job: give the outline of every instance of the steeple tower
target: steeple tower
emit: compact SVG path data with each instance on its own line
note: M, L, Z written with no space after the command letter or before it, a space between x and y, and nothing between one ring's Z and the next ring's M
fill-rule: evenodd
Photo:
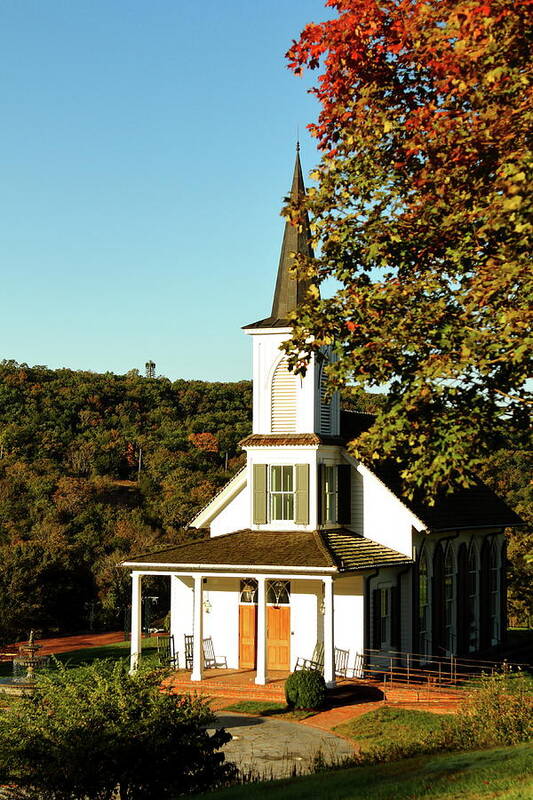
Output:
M303 225L299 228L286 221L285 226L271 315L272 320L286 321L290 312L295 311L297 307L304 299L309 284L291 273L294 253L301 254L312 257L313 253L310 241L310 234L308 217L306 212ZM290 196L293 203L299 203L305 195L305 190L299 154L299 142L298 144Z
M245 329L256 328L267 328L290 327L289 318L289 313L295 311L297 307L304 299L308 286L308 282L296 276L292 271L294 259L292 254L301 254L313 257L308 216L306 211L302 226L297 227L286 220L281 250L271 315L264 319L246 326ZM300 202L305 195L305 188L299 154L300 147L297 142L295 164L290 194L291 202L296 203Z
M269 317L244 327L245 333L252 336L253 346L253 434L265 436L286 436L314 435L337 436L339 428L339 413L338 398L333 398L330 402L325 395L325 366L331 359L330 347L321 348L320 356L311 356L305 375L297 375L291 370L288 356L283 349L283 344L290 338L292 323L289 317L305 299L308 283L293 273L294 255L299 254L312 257L311 236L307 214L303 215L302 223L299 228L286 221L271 314ZM305 191L299 154L298 145L290 194L293 205L297 207L305 195Z

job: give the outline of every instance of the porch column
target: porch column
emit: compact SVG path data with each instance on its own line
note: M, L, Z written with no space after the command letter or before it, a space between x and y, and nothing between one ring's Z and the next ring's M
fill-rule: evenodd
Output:
M258 585L257 629L257 666L255 683L261 685L265 685L267 681L266 658L267 651L266 642L266 579L260 576L257 579Z
M138 572L131 572L132 581L131 600L131 625L130 648L130 672L134 672L138 666L141 654L141 632L142 610L142 573Z
M201 681L203 677L204 658L203 647L203 575L194 575L194 582L193 631L193 667L191 677L191 681Z
M173 574L169 575L170 583L170 634L173 640L176 661L173 665L179 664L181 660L178 656L183 640L183 636L179 640L179 618L180 612L184 613L180 607L178 592L178 582L180 578Z
M331 688L336 685L335 674L334 647L334 604L333 581L332 577L323 578L324 592L324 677L327 687Z

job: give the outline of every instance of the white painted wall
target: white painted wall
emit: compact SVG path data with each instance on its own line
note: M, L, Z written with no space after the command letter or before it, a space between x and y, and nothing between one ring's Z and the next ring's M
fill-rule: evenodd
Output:
M249 491L248 500L248 514L249 526L254 530L281 530L286 531L295 530L316 530L317 526L317 446L301 447L269 447L247 448L247 485L251 486L253 482L253 464L284 465L309 464L309 525L297 525L292 521L272 521L262 525L253 524L253 494Z
M226 656L228 668L239 668L239 603L240 577L217 578L208 576L203 585L204 612L203 617L204 637L212 636L216 656ZM323 592L322 580L296 580L291 580L291 624L290 663L293 670L298 657L310 658L317 642L323 640L323 617L320 608ZM355 656L363 647L364 620L363 615L363 578L359 576L338 577L334 582L334 624L335 646L350 651L349 666L353 667ZM171 629L181 668L185 668L184 635L193 633L193 579L171 575ZM208 600L211 610L204 610Z
M359 575L350 575L334 579L334 639L336 647L350 651L348 663L351 671L354 665L356 654L362 651L364 644L364 578Z
M210 535L213 537L245 529L250 527L250 495L247 483L228 505L226 505L218 515L213 518L210 527Z
M229 578L208 578L204 585L204 606L207 599L211 605L211 610L203 615L204 637L212 637L216 656L226 656L228 668L238 668L239 664L239 599L240 579L231 577Z
M323 629L324 620L320 608L323 593L322 581L292 581L291 608L291 670L295 665L298 657L310 658L318 641L323 641L324 636ZM353 669L356 653L363 650L364 630L364 581L361 575L337 577L334 582L334 646L349 651L349 667Z
M172 575L170 576L171 586L171 598L170 609L171 613L170 632L174 639L174 643L175 649L178 655L180 668L185 668L184 635L189 635L193 633L193 578L183 578Z
M290 328L269 330L263 329L249 330L245 332L252 336L253 346L253 433L262 434L271 434L271 387L274 370L284 354L280 350L280 345L290 337ZM296 433L310 433L315 431L315 396L316 392L315 363L313 359L304 378L297 377L296 402Z
M391 548L411 558L412 554L412 526L420 528L421 524L417 519L376 476L360 463L356 468L352 462L352 522L350 528L359 534Z
M291 581L291 651L290 656L291 670L293 670L298 657L311 658L317 641L323 641L322 617L318 610L322 596L322 581Z

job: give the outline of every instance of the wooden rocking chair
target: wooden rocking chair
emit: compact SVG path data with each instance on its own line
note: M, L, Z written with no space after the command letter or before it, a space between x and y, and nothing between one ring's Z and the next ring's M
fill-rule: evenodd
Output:
M295 667L295 671L300 670L314 670L323 671L324 663L324 642L318 642L316 644L311 658L298 657Z
M335 669L335 675L338 676L347 677L349 654L349 650L345 650L337 648L334 649Z
M308 659L301 657L297 659L295 670L315 670L323 672L324 668L324 645L322 641L316 644L312 657ZM334 648L335 674L337 676L347 677L349 653L349 651L338 648Z
M157 652L159 663L162 665L178 668L178 658L175 652L174 641L174 636L165 634L157 636Z
M204 668L227 668L227 661L225 656L215 656L213 642L211 637L208 637L203 640L204 660Z
M193 670L193 657L194 639L193 635L184 635L184 641L185 663L185 669L189 670Z

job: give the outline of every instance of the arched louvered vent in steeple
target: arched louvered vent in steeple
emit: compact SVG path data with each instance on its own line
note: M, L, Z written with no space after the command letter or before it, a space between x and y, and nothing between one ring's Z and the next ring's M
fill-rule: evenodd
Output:
M296 432L296 377L288 368L288 359L285 357L280 360L275 369L272 381L271 396L271 433L292 433Z

